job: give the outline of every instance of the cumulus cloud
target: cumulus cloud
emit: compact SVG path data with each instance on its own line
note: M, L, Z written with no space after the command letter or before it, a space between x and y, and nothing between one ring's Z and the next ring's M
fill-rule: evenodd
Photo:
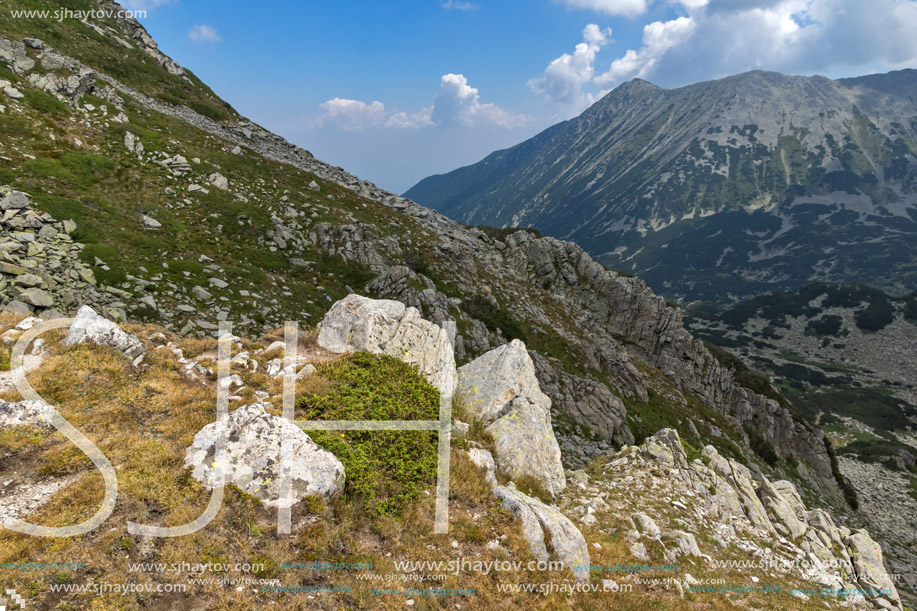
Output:
M648 76L658 61L663 58L672 49L688 40L696 27L694 20L690 17L680 17L676 19L664 22L653 22L644 26L642 39L643 47L638 51L628 50L625 55L614 60L606 72L597 76L594 81L600 86L607 86L616 84L626 79L637 77L643 78Z
M645 78L664 86L676 86L756 69L763 69L795 74L808 74L836 71L867 71L915 66L917 59L917 2L893 0L730 0L676 0L686 15L669 21L656 21L645 26L641 48L628 50L611 61L608 70L593 79L598 86L611 87L634 77Z
M191 40L195 42L220 42L221 39L216 30L212 27L208 25L203 24L193 26L189 32L188 35Z
M426 107L412 113L388 110L381 101L368 103L357 100L336 98L320 104L321 114L314 120L314 126L319 127L333 126L350 131L360 131L372 128L395 128L406 129L438 126L444 128L489 125L510 129L526 123L529 118L505 110L494 104L481 102L478 90L469 85L466 78L460 74L448 74L441 77L440 91L435 97L432 107Z
M560 0L562 3L571 8L587 9L605 13L611 15L618 15L632 17L645 13L648 8L648 4L647 0Z
M383 103L378 100L368 104L358 100L335 98L325 102L320 105L322 113L316 120L316 126L321 127L329 125L334 125L347 130L361 130L377 126L384 123L387 118L387 113Z
M552 61L541 76L528 81L529 88L537 95L548 101L558 103L566 108L568 114L578 112L595 101L591 94L582 89L593 80L596 56L602 47L610 41L611 29L601 30L597 24L588 24L583 31L583 42L576 45L573 54L564 54Z
M469 127L480 124L492 124L500 127L509 128L513 127L524 121L524 117L512 113L490 103L481 103L478 89L469 86L466 77L460 74L450 74L442 75L440 91L435 97L431 116L432 122L441 127Z

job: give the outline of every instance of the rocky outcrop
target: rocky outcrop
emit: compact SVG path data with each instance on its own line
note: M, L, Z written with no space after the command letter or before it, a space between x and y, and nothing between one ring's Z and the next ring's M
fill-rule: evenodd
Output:
M26 45L21 41L16 41L0 37L0 60L6 63L15 72L19 73L26 72L34 67L35 63L33 59L29 56L26 50Z
M90 306L83 306L79 310L64 340L64 344L69 346L87 343L109 346L121 352L128 358L132 360L142 356L146 351L142 343L136 338L120 329L116 324L98 315Z
M883 608L900 608L901 604L899 596L884 564L882 551L880 547L869 535L865 530L858 530L844 538L844 543L847 547L855 572L855 576L860 587L864 589L872 588L882 591L891 591L893 594L883 595L879 600Z
M403 303L389 300L375 300L352 294L333 305L319 325L318 344L335 354L364 351L376 354L385 354L417 366L419 371L440 393L443 399L450 402L455 393L456 370L452 346L445 330L422 318L415 308L406 307Z
M195 435L193 443L186 453L185 466L192 469L192 475L208 487L214 487L220 480L220 468L225 472L225 483L235 485L242 490L259 498L268 506L279 507L285 504L280 497L281 474L280 470L281 444L285 442L290 445L292 493L290 506L310 495L320 495L325 498L331 498L339 494L343 488L345 476L344 467L334 455L315 444L308 435L287 419L267 413L263 404L252 404L238 409L217 422L208 425ZM218 439L224 435L228 463L224 465L215 464Z
M530 355L535 365L538 380L543 392L551 398L552 408L559 411L585 427L605 441L613 442L619 445L633 443L634 438L626 423L626 409L621 399L614 395L606 385L596 381L578 377L564 371L561 364L550 360L530 350Z
M511 478L527 475L536 478L551 494L558 494L566 485L560 451L551 423L551 401L540 389L532 360L521 340L513 341L487 353L459 369L457 393L474 417L482 422L493 436L496 444L496 461L501 471Z
M681 311L650 291L643 282L606 269L573 243L538 237L520 230L507 238L504 260L521 275L566 297L584 312L580 323L593 331L627 339L628 346L668 376L682 392L691 392L709 406L733 419L740 427L749 426L781 452L795 457L813 474L812 480L830 494L837 494L822 434L817 428L794 417L792 413L774 400L746 388L736 380L736 372L718 361L710 351L684 328Z
M454 319L449 309L456 307L455 300L437 292L433 281L422 274L416 273L406 266L396 265L387 268L367 286L367 290L381 298L397 300L420 311L425 318L440 326L445 321Z
M546 562L550 557L548 545L559 560L563 561L565 567L571 568L577 581L588 582L589 572L577 570L573 568L589 564L590 557L585 539L577 527L555 507L547 505L518 491L512 482L506 486L496 486L493 491L494 496L500 500L504 508L512 513L522 521L524 535L529 543L531 552L539 562ZM545 534L550 537L546 541Z
M98 8L115 21L121 29L135 44L156 61L170 74L184 76L185 72L180 65L158 49L158 45L141 24L131 15L125 12L121 6L110 0L98 0Z
M721 457L712 446L705 446L701 458L689 461L676 431L665 428L638 447L626 446L610 462L608 472L626 468L631 485L642 461L665 468L667 480L692 498L692 507L673 500L672 505L680 509L680 523L717 533L716 538L722 547L734 546L752 551L782 570L792 570L819 586L891 592L866 599L869 603L884 608L901 608L895 585L888 576L880 547L863 529L853 532L837 525L831 515L823 509L807 510L793 484L787 481L772 482L759 473L755 473L734 460ZM664 532L647 516L634 514L634 541L646 537L664 542L669 561L683 554L705 557L695 538L676 531Z

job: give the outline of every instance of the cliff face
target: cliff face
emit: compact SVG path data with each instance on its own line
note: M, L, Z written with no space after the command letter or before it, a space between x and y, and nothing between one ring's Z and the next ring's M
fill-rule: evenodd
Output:
M511 267L532 282L539 282L576 304L583 313L580 322L592 329L624 340L628 348L664 373L683 392L694 394L706 404L735 420L742 429L748 426L758 432L765 440L807 464L818 479L831 480L831 462L824 450L824 435L819 429L805 422L775 400L753 391L737 382L735 369L721 363L702 342L684 328L681 310L650 291L642 281L607 270L574 244L547 238L533 238L530 233L518 232L507 241L508 248L504 256Z

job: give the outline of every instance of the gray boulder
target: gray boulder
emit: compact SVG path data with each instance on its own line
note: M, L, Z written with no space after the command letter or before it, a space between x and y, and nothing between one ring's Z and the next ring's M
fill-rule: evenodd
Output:
M144 228L149 229L157 229L162 227L161 223L155 219L149 216L145 215L141 215L141 221Z
M133 359L145 353L145 349L142 343L136 338L120 329L116 324L99 315L90 306L84 306L80 309L65 338L64 343L69 346L86 343L111 346L122 352L126 357Z
M476 418L482 421L495 440L497 464L502 471L512 478L528 475L535 477L554 495L565 489L566 483L560 450L551 423L551 401L540 389L533 362L521 340L513 341L488 352L459 369L457 391Z
M687 468L687 456L681 444L679 434L675 429L668 428L660 430L652 436L646 439L641 448L641 453L649 460L653 460L663 466L682 468Z
M893 582L889 576L884 564L882 550L878 543L873 540L866 530L857 530L844 539L854 568L858 585L865 590L873 589L886 591L891 593L882 595L874 600L881 605L884 599L887 604L881 606L888 608L901 608L901 601Z
M4 210L9 210L13 209L17 210L21 209L28 208L30 204L29 198L26 194L16 190L12 190L0 200L0 207Z
M693 534L679 530L675 530L661 533L660 539L666 549L665 555L668 561L673 562L680 556L688 556L705 558L706 557L700 550Z
M18 298L21 301L34 307L48 308L54 306L54 298L48 291L38 288L33 287L20 292Z
M660 529L652 519L646 514L638 511L631 516L637 532L641 535L654 539L659 537L661 533Z
M467 451L469 458L474 465L485 470L485 478L487 482L492 488L498 485L495 475L496 466L493 458L491 454L488 450L480 448L472 448Z
M857 530L844 538L856 576L857 584L864 590L872 589L890 591L892 594L883 594L877 602L883 599L890 603L895 608L901 608L901 601L894 583L889 576L882 558L882 549L865 530Z
M453 350L446 330L422 318L417 310L396 301L371 299L355 294L351 294L333 305L319 325L318 344L336 354L364 351L374 354L386 354L418 367L419 372L439 391L443 399L451 401L455 392L456 372Z
M307 496L317 494L329 499L339 494L343 488L345 477L344 466L334 455L315 444L308 435L287 419L267 413L262 404L253 404L240 408L216 422L207 425L196 434L192 445L186 452L185 466L191 468L194 477L210 488L219 482L219 473L215 465L216 447L220 435L225 435L227 462L225 466L225 481L258 498L270 507L291 506ZM292 493L289 503L284 503L280 497L280 456L282 439L290 443Z
M748 468L732 459L728 459L718 454L713 446L707 445L702 453L710 468L714 472L735 490L744 511L749 520L753 525L770 533L775 532L764 506L757 495L751 472Z
M220 173L212 173L208 178L208 182L217 188L224 190L228 189L228 179Z
M0 428L29 425L50 426L50 420L54 413L54 409L49 405L42 401L32 401L10 402L0 400Z
M564 562L564 566L570 568L589 564L590 558L586 541L579 529L555 507L547 505L517 490L511 482L508 486L496 486L493 491L494 496L501 501L504 508L512 513L522 521L524 535L529 543L531 552L538 561L547 561L549 557L548 544L558 559ZM589 572L573 570L577 582L589 582ZM546 542L546 532L549 538Z

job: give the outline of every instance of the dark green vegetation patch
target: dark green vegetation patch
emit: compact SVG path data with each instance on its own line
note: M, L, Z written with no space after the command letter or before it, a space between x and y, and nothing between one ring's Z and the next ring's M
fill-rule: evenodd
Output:
M335 454L344 465L346 474L345 494L349 500L363 505L377 515L399 515L416 501L424 489L434 484L437 470L437 433L427 431L404 431L384 432L362 431L310 431L309 435L320 445ZM308 395L299 400L299 418L309 420L436 420L439 416L439 393L410 365L391 357L358 353L335 362L318 366L316 374L328 380L331 390L315 395Z

